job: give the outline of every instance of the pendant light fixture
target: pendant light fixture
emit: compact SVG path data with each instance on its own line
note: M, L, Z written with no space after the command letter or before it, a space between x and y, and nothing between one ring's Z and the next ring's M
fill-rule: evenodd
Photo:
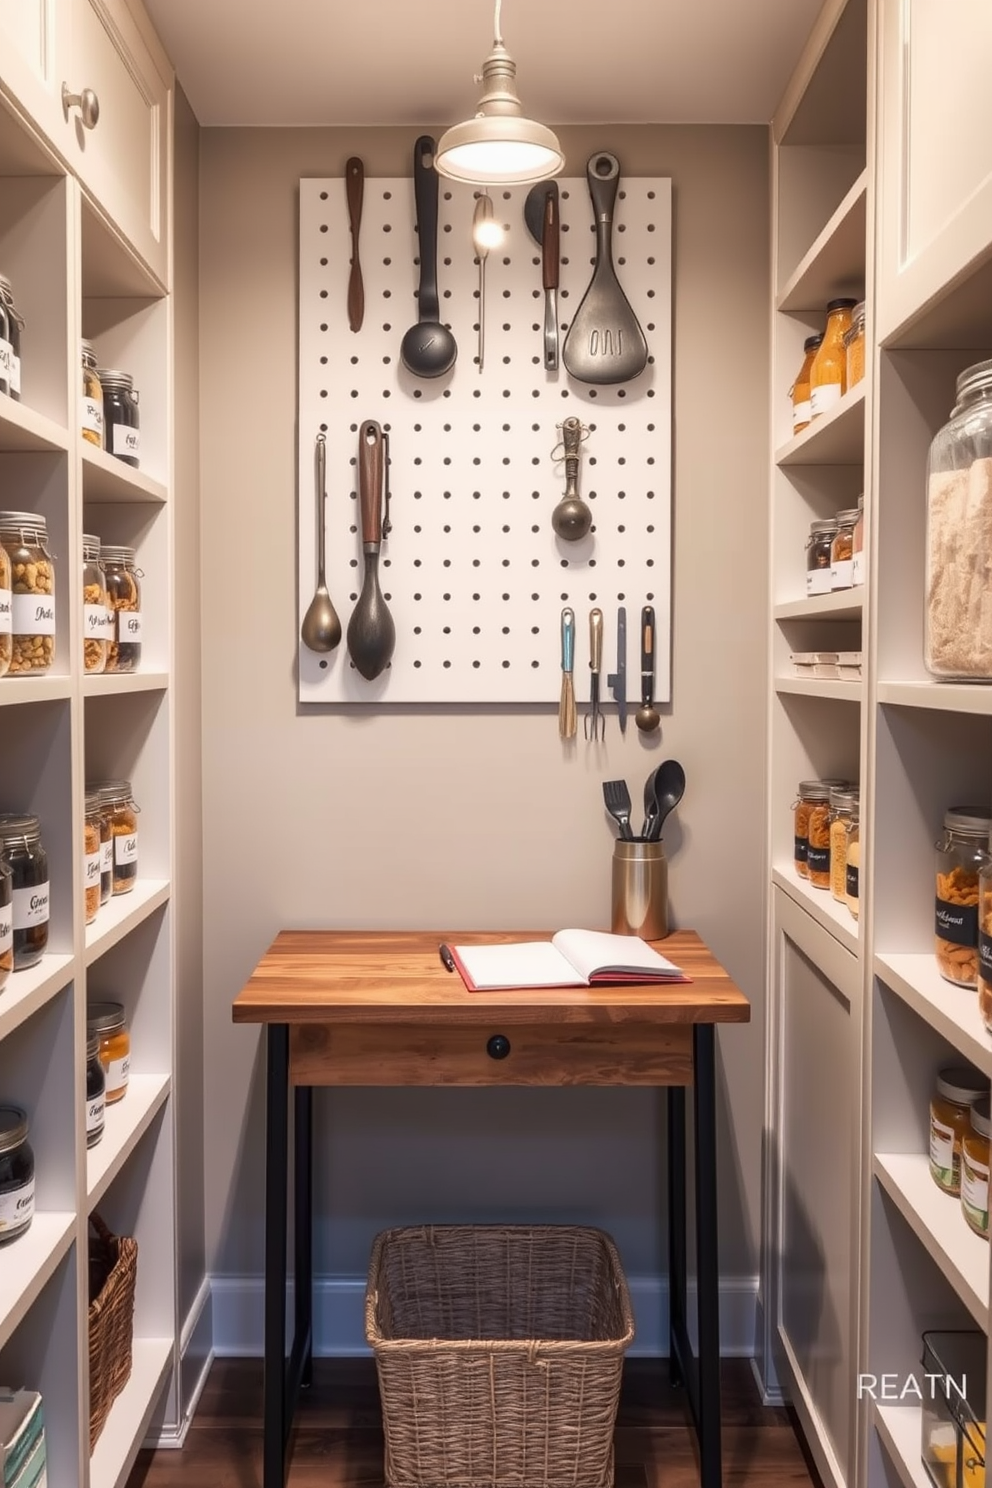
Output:
M479 185L532 183L555 176L564 166L564 156L556 135L548 128L523 116L515 85L516 66L505 47L500 32L501 0L495 0L493 47L477 80L484 85L475 117L449 129L440 139L434 164L439 174L451 179Z

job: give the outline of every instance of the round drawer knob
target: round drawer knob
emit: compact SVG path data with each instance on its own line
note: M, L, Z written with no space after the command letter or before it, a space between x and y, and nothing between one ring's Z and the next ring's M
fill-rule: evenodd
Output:
M495 1060L502 1060L509 1056L511 1049L510 1040L503 1034L494 1034L487 1041L486 1049L489 1057Z
M78 108L82 125L90 131L98 124L100 109L98 97L94 90L87 88L78 93L73 93L68 84L63 82L61 93L64 116L67 120L71 108Z

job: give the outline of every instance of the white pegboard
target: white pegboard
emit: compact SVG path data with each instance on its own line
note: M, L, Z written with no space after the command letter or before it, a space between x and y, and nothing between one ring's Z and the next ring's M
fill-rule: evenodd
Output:
M657 614L656 700L670 699L671 518L671 181L621 175L614 220L614 259L620 282L646 335L651 360L642 375L627 384L599 388L544 370L540 252L523 223L524 186L489 192L507 237L486 264L485 364L480 374L477 360L478 269L472 243L473 189L440 182L438 264L441 317L455 335L459 354L451 372L435 380L418 379L404 368L398 351L404 333L417 317L418 260L412 178L366 178L360 241L366 311L360 332L349 331L346 303L351 248L343 177L300 181L299 454L299 621L311 599L317 571L313 441L324 430L327 449L327 583L345 631L362 583L357 491L358 428L372 418L390 431L391 532L383 545L379 579L397 629L391 666L369 683L352 666L345 642L325 657L299 647L300 702L558 703L560 688L560 611L569 604L576 613L575 685L580 706L588 697L588 611L598 604L605 620L601 692L612 711L605 675L616 667L616 607L627 606L627 699L639 702L639 618L641 605L652 602ZM559 179L561 234L560 343L590 280L596 251L592 206L585 177ZM551 459L563 419L576 414L591 431L583 445L578 491L593 511L593 530L579 543L561 542L551 528L551 513L564 491L564 465Z

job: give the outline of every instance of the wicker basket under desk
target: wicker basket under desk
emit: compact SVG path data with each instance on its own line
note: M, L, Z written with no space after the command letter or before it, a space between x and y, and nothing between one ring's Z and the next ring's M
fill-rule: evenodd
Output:
M89 1244L89 1331L90 1451L94 1447L103 1429L115 1399L127 1383L132 1367L133 1321L138 1247L134 1238L114 1236L96 1213L90 1216L92 1231Z
M613 1437L624 1355L634 1336L630 1299L616 1247L602 1230L578 1226L448 1225L388 1230L374 1240L366 1298L365 1327L377 1363L386 1446L385 1473L391 1488L607 1488L613 1483Z

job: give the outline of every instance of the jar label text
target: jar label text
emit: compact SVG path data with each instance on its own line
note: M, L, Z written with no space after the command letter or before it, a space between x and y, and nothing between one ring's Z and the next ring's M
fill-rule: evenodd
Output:
M101 852L85 855L85 884L87 888L98 887L101 875Z
M86 1130L88 1135L92 1133L103 1129L105 1122L105 1096L101 1095L87 1102L86 1113Z
M118 639L120 643L135 643L140 642L142 633L142 617L139 611L116 611L118 630Z
M113 1092L127 1086L129 1078L130 1055L128 1054L118 1059L109 1061L106 1066L106 1088Z
M978 905L963 905L942 900L938 897L935 902L935 934L945 940L963 946L976 947L978 942Z
M859 899L859 866L848 863L846 867L846 892L848 897L855 900Z
M35 1181L33 1176L26 1184L0 1195L0 1233L25 1227L33 1218L35 1198Z
M931 1175L940 1186L952 1192L958 1192L960 1184L960 1151L955 1152L954 1130L942 1122L931 1112L930 1129L930 1165Z
M9 380L12 365L13 355L13 349L11 343L4 338L0 338L0 374Z
M806 588L807 596L814 596L831 592L831 568L827 567L817 568L807 571L806 580Z
M103 605L88 604L84 606L84 631L86 636L99 640L112 640L114 629L114 613Z
M108 874L112 872L113 866L113 839L109 837L106 841L101 843L101 872Z
M865 582L864 573L864 550L854 553L851 561L852 565L852 587L862 586Z
M810 871L821 874L828 874L830 865L830 853L829 846L825 848L816 848L809 844L807 851L807 861Z
M109 452L118 455L125 455L137 458L140 452L140 430L118 423L108 424L109 436Z
M807 860L807 838L802 836L796 835L794 838L794 861L797 863L805 863Z
M852 559L847 559L831 563L831 590L850 588L854 585Z
M118 865L129 865L137 862L137 832L117 835L113 838L114 852L114 862Z
M811 413L814 418L819 417L826 413L840 401L842 394L841 384L839 381L819 385L811 389Z
M35 925L46 923L49 919L49 882L22 888L15 888L12 893L13 926L15 930L25 929Z
M0 909L0 957L10 952L12 946L13 932L12 905L7 905Z
M12 597L12 627L14 634L31 636L38 635L55 635L56 631L54 596L47 595L14 593Z
M980 931L978 941L979 963L979 970L980 974L986 982L992 985L992 936Z
M809 398L793 404L793 432L800 432L802 428L810 422L811 416L811 404Z
M961 1166L961 1201L963 1209L973 1227L984 1233L988 1233L989 1221L989 1166L971 1157L965 1152Z
M10 390L12 394L19 395L21 390L21 359L12 349L11 354L10 377Z
M0 589L0 635L10 634L12 630L12 592L8 589Z
M82 429L101 435L103 426L103 410L100 402L92 398L86 397L83 402Z

